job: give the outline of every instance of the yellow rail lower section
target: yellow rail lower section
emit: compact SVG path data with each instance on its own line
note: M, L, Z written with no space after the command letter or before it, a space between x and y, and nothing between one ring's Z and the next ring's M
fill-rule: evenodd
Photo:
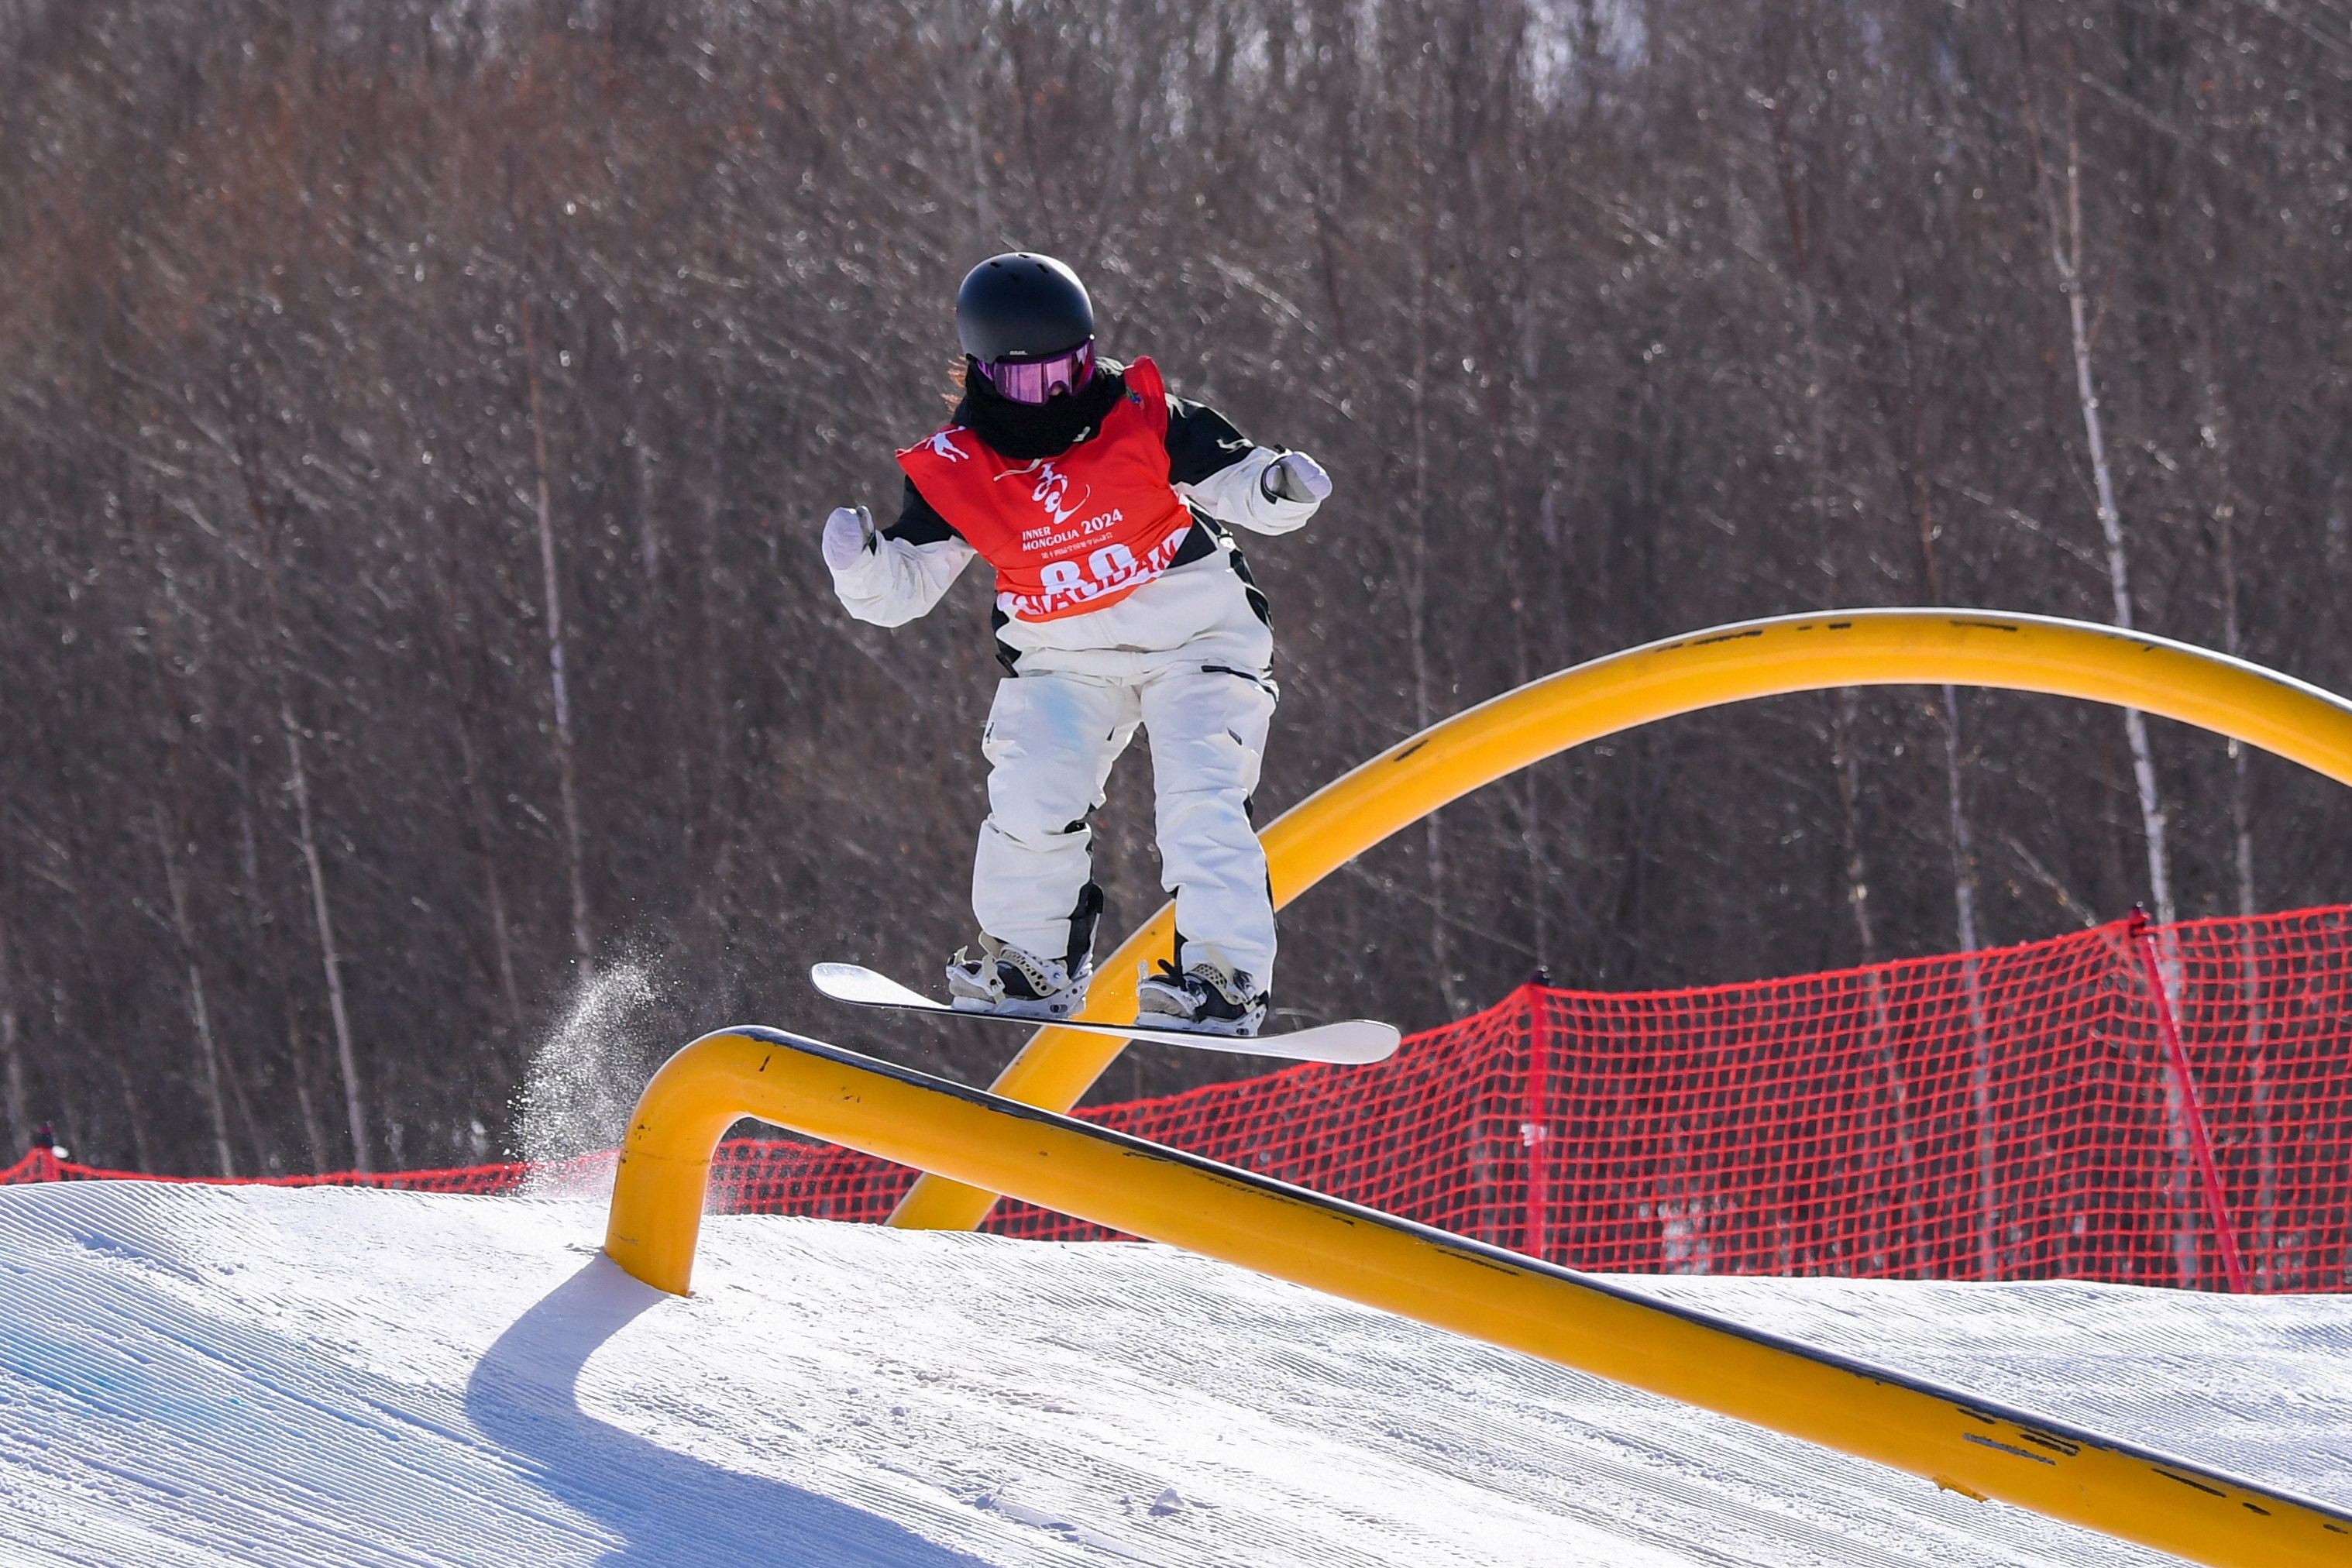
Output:
M709 1035L678 1052L651 1081L636 1110L617 1173L605 1250L635 1277L674 1293L688 1290L711 1153L729 1124L747 1114L961 1182L1180 1247L1887 1465L1978 1498L1998 1500L2204 1563L2240 1568L2312 1568L2352 1563L2352 1513L1653 1299L1595 1279L780 1031L746 1027Z
M1565 749L1658 720L1755 698L1849 686L1945 683L2061 696L2126 706L2236 738L2352 785L2352 705L2325 690L2240 660L2168 640L2061 619L1935 609L1893 609L1790 616L1731 625L1611 656L1542 679L1442 721L1340 777L1270 824L1262 835L1277 908L1403 826L1500 777ZM1077 1104L1125 1043L1048 1026L1038 1031L992 1087L1009 1099L1061 1111ZM1137 968L1171 947L1174 910L1166 906L1098 966L1088 1001L1088 1016L1121 1023L1134 1017ZM908 1228L971 1229L984 1220L996 1194L938 1174L921 1178L889 1222Z

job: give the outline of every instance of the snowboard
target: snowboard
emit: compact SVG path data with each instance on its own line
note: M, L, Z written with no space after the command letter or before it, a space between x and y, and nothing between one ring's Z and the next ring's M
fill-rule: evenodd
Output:
M850 963L828 963L814 965L810 975L818 991L834 1000L868 1006L915 1011L1018 1025L1033 1029L1046 1026L1162 1045L1287 1059L1360 1066L1384 1060L1396 1052L1401 1036L1394 1026L1373 1020L1349 1020L1268 1036L1241 1037L1083 1020L1042 1019L958 1009L912 990L871 969Z

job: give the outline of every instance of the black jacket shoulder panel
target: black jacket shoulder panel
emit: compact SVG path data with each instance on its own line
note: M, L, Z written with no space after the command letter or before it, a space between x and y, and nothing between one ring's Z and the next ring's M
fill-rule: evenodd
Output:
M1255 449L1255 444L1244 436L1222 413L1207 405L1170 394L1167 397L1170 416L1166 442L1170 457L1170 481L1173 484L1196 484L1233 465Z
M897 521L882 531L883 536L915 545L938 543L961 535L923 497L910 477L905 482L901 513Z

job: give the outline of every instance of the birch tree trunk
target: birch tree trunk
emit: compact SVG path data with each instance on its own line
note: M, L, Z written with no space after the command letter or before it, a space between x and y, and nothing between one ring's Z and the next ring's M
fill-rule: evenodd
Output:
M288 750L288 787L296 804L297 842L306 868L313 920L337 1047L355 1170L372 1169L371 1147L331 912L317 837L308 773L302 749L303 731L296 716L292 698L292 633L285 616L278 570L276 534L262 490L261 453L249 437L240 446L239 459L248 503L256 527L271 656L268 662L276 688L277 716Z
M991 171L982 128L982 106L985 100L989 61L987 52L992 36L993 5L967 0L949 9L957 20L952 44L961 58L958 78L963 99L964 151L969 169L969 184L976 238L975 257L992 251L1000 242L1000 233L991 195Z
M524 1023L512 951L510 921L497 863L496 815L481 771L473 736L474 713L457 636L458 611L456 595L457 523L453 517L448 524L448 547L435 575L438 639L444 680L449 694L454 735L458 746L464 792L483 885L495 972L510 1028L520 1037Z
M2249 926L2240 943L2240 988L2255 1131L2257 1185L2254 1223L2254 1277L2257 1290L2270 1289L2276 1237L2277 1154L2259 939ZM2204 344L2208 357L2203 437L2215 456L2217 500L2212 508L2221 578L2225 653L2242 658L2238 576L2234 549L2235 489L2231 462L2231 434L2221 400L2219 378L2211 364L2212 344L2210 329ZM2233 738L2228 742L2237 909L2241 920L2251 921L2257 912L2246 746Z
M180 591L180 580L158 542L142 532L142 548L152 557L163 597L148 608L149 664L158 731L164 746L163 781L172 806L167 815L163 793L150 792L148 804L185 981L185 999L210 1117L215 1170L224 1176L237 1174L229 1135L229 1109L233 1100L258 1170L268 1167L266 1145L228 1054L215 1034L200 958L202 949L190 910L184 855L192 853L189 803L183 763L183 706L173 699L173 671L189 686L188 710L218 712L222 706L205 694L212 660L204 655L205 620L192 610ZM175 650L177 626L192 626L199 652L184 662Z
M1983 999L1976 909L1976 861L1969 819L1964 808L1963 743L1960 714L1954 686L1942 687L1942 717L1947 740L1946 755L1950 840L1964 1002L1971 1046L1970 1095L1976 1129L1979 1278L1991 1282L2001 1279L1999 1245L1998 1136L1992 1097L1993 1062Z
M1976 1131L1978 1266L1979 1279L1999 1280L1998 1134L1992 1100L1992 1059L1982 993L1979 951L1983 943L1977 918L1977 859L1966 799L1966 747L1961 712L1954 685L1941 686L1939 719L1945 740L1948 833L1954 895L1955 930L1961 963L1964 1009L1971 1045L1971 1106ZM1943 595L1934 547L1935 530L1923 473L1919 490L1919 533L1923 569L1931 598L1941 603Z
M344 1089L347 1121L353 1151L354 1168L363 1172L372 1169L372 1155L352 1037L330 905L315 830L300 729L289 704L281 704L279 717L289 752L289 785L296 802L299 843L305 865Z
M1976 915L1976 862L1966 795L1965 745L1956 689L1948 683L1941 689L1941 726L1946 742L1947 830L1954 900L1955 940L1963 958L1962 977L1972 1057L1972 1110L1977 1129L1979 1275L1985 1279L1998 1278L1995 1189L1997 1146L1991 1118L1990 1063L1976 959L1981 940ZM1901 276L1903 363L1908 450L1922 597L1929 604L1948 603L1937 551L1937 530L1928 464L1926 396L1923 390L1916 295L1907 268ZM1916 1153L1908 1124L1907 1084L1891 1046L1884 1057L1896 1103L1895 1121L1914 1270L1924 1277L1929 1270L1927 1232L1916 1178ZM1874 975L1873 1004L1877 1027L1885 1027L1884 997Z
M1814 283L1814 248L1805 217L1808 187L1789 121L1788 104L1792 86L1785 59L1776 62L1774 91L1760 103L1769 119L1773 167L1780 197L1791 265L1787 279L1793 300L1806 381L1801 389L1810 502L1821 564L1831 579L1832 603L1845 600L1842 553L1833 547L1836 532L1832 512L1825 363L1822 349L1819 302ZM1854 924L1864 966L1875 963L1874 931L1868 906L1867 866L1859 822L1860 767L1852 736L1860 701L1855 689L1843 687L1830 696L1832 759L1839 790L1846 898ZM1873 976L1874 1027L1884 1020L1877 1001L1878 981Z
M2068 304L2077 387L2096 489L2098 513L2107 558L2115 625L2129 630L2134 625L2127 554L2115 497L2111 468L2105 451L2099 403L2095 390L2089 325L2080 273L2079 182L2071 141L2068 176L2071 256L2062 274ZM2165 815L2158 787L2145 717L2138 709L2126 708L2124 720L2144 831L2151 893L2158 923L2168 926L2176 922L2178 912L2170 884Z
M1514 458L1535 446L1535 433L1524 425L1507 349L1498 343L1488 350L1488 373L1502 413L1495 419L1496 481L1510 580L1515 685L1524 687L1535 674L1528 626L1528 576L1520 549L1520 529L1516 514ZM1523 854L1528 879L1529 940L1537 973L1549 973L1548 872L1540 790L1541 770L1528 766L1520 780ZM1531 250L1525 231L1526 200L1519 175L1525 160L1513 157L1513 210L1519 217L1518 265L1511 271L1517 312L1531 310L1524 259ZM1530 384L1536 380L1537 369L1531 338L1521 332L1525 352L1524 374Z
M1853 737L1860 693L1853 688L1841 688L1834 694L1832 712L1832 756L1839 788L1847 896L1865 977L1868 1014L1868 1040L1876 1054L1885 1083L1885 1110L1902 1194L1902 1207L1911 1244L1916 1248L1919 1242L1916 1158L1907 1121L1907 1081L1888 1031L1888 1011L1884 980L1876 966L1875 926L1869 902L1869 871L1861 834L1859 758ZM1875 1250L1897 1271L1902 1268L1903 1240L1879 1233ZM1881 1204L1874 1212L1885 1215L1892 1206ZM1924 1267L1924 1259L1914 1258L1915 1267Z
M568 688L566 651L541 388L531 305L527 293L522 300L521 313L535 467L537 530L541 561L551 698L573 943L583 980L593 977L594 948L584 882L583 838L576 783L573 731Z
M2071 40L2067 47L2065 71L2066 137L2063 197L2053 188L2026 58L2024 25L2012 0L2012 17L2018 30L2021 70L2021 86L2051 263L2067 306L2075 388L2095 486L2096 510L2106 557L2114 624L2126 630L2134 627L2128 555L2107 454L2094 358L2094 330L2084 284L2080 145ZM2170 883L2166 824L2144 714L2126 707L2124 719L2143 827L2151 896L2158 923L2168 926L2177 921L2177 910Z
M2084 278L2084 232L2075 76L2071 37L2064 48L2065 160L2063 192L2053 189L2037 113L2027 52L2028 29L2014 0L2011 13L2020 51L2021 89L2050 260L2067 306L2073 364L2111 589L2114 624L2126 630L2134 627L2128 557L2105 445L2093 350L2095 332ZM2126 707L2124 718L2147 854L2151 899L2159 928L2169 928L2178 919L2170 884L2165 817L2143 713ZM2164 1073L2168 1137L2173 1161L2171 1205L2176 1263L2183 1288L2192 1288L2200 1271L2200 1239L2186 1107L2171 1073ZM2180 994L2179 961L2170 941L2160 937L2159 981L2174 998Z
M1425 228L1418 257L1412 338L1413 359L1409 383L1412 475L1412 510L1405 571L1401 574L1406 605L1416 733L1433 722L1434 693L1428 635L1428 514L1430 502L1427 392L1429 351L1427 320L1431 301L1433 237ZM1447 921L1445 839L1438 811L1423 817L1425 868L1430 900L1429 952L1434 975L1449 1019L1464 1016L1468 1010L1454 981ZM1425 122L1428 108L1425 88L1420 122Z
M495 817L471 737L469 721L461 710L455 720L468 811L478 845L478 858L483 881L495 970L509 1027L519 1037L525 1025L513 957L510 921L497 866Z
M140 1089L141 1075L133 1070L126 1042L127 1037L118 1020L118 994L112 987L101 985L95 990L97 1031L112 1066L131 1137L136 1168L142 1171L157 1170L156 1152ZM70 823L70 847L67 858L73 873L70 881L78 928L85 942L96 940L99 929L89 898L89 868L96 858L90 851L85 812L78 801Z
M1513 685L1523 688L1534 675L1528 625L1528 585L1517 513L1517 456L1535 443L1522 418L1519 387L1511 356L1513 342L1522 344L1525 380L1532 386L1537 376L1533 339L1520 329L1530 308L1527 258L1530 253L1521 117L1514 104L1505 119L1504 213L1496 211L1477 154L1469 159L1472 189L1479 201L1483 232L1516 241L1487 261L1496 280L1492 299L1475 306L1479 344L1478 370L1486 394L1487 432L1511 620ZM1520 847L1526 873L1529 945L1537 970L1549 973L1547 868L1543 847L1539 769L1528 767L1517 778ZM1515 101L1519 88L1526 18L1521 16L1493 72L1501 95Z
M691 917L715 948L726 945L722 910L739 837L730 781L734 779L735 721L730 700L731 672L724 655L720 596L723 583L722 518L730 480L727 460L731 402L731 356L721 349L711 373L708 477L694 549L695 588L688 656L704 710L704 737L699 747L680 747L681 752L698 751L705 758L698 802L689 778L681 797L682 852L689 865L698 858L705 869L696 877Z
M254 819L251 771L243 743L236 750L237 805L240 868L244 882L250 933L256 948L265 954L264 963L278 1000L287 1036L288 1062L312 1173L327 1171L326 1141L310 1085L310 1050L284 960L282 943L271 939L269 904L264 895L259 863L259 840Z
M166 882L166 889L186 980L186 1005L196 1044L201 1079L204 1084L218 1173L233 1177L237 1173L229 1139L227 1113L219 1056L197 954L199 950L189 912L184 879L180 868L177 838L159 800L150 799L151 816Z
M1964 1007L1971 1045L1971 1107L1976 1131L1978 1269L1981 1280L1999 1279L1998 1134L1992 1102L1992 1063L1978 953L1983 943L1977 919L1977 861L1966 797L1966 750L1961 712L1954 685L1941 686L1939 719L1945 740L1948 831L1954 896L1955 931L1961 961ZM1912 402L1914 479L1922 579L1930 601L1941 604L1945 597L1937 553L1932 493L1926 472L1924 427L1916 396Z
M14 965L7 922L0 918L0 1093L4 1093L12 1155L28 1149L31 1132L24 1062L20 1040ZM0 887L5 887L5 879L0 879Z

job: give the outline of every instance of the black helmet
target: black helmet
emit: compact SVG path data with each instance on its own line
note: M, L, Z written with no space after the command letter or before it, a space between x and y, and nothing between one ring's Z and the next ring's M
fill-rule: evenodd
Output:
M1036 361L1067 353L1090 342L1096 332L1092 307L1083 284L1070 268L1052 257L1014 251L994 257L971 269L959 289L956 310L959 337L963 352L982 363Z

